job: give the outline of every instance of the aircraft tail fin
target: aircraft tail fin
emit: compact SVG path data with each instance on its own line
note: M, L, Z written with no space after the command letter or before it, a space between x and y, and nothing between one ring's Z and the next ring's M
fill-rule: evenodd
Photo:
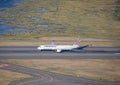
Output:
M80 41L82 40L78 39L76 42L75 41L73 45L77 45L80 46Z

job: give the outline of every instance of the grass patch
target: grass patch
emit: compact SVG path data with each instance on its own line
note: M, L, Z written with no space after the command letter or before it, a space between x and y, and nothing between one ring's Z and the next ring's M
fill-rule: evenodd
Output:
M24 59L19 60L15 59L10 59L4 60L5 59L1 60L0 61L5 62L7 62L20 65L28 67L32 67L33 68L45 70L58 73L69 75L73 75L73 76L86 78L91 79L103 81L114 82L120 82L120 73L119 75L120 71L120 59L78 59L72 60L64 59L66 60L60 59L52 59L54 60L48 59L30 59L22 60Z
M6 35L0 37L0 40L15 40L13 39L22 40L29 40L27 39L34 40L41 38L39 37L50 36L58 36L65 37L63 36L77 37L79 36L83 38L91 38L112 39L117 40L115 39L120 39L120 21L116 20L113 18L113 14L115 9L116 4L115 1L117 0L108 0L110 1L104 0L24 0L24 4L16 4L16 8L13 9L5 8L5 12L1 13L0 14L1 17L0 22L10 26L16 27L16 29L23 28L32 28L38 31L36 32L34 32L34 30L27 31L20 34L11 33L7 33ZM43 27L36 27L36 24L40 24L43 23L47 23L48 25L48 27L47 28ZM60 26L55 26L50 23L60 24ZM33 17L37 18L37 20L35 19L33 19ZM46 9L41 9L44 8ZM49 12L46 11L48 10ZM62 27L62 31L61 29Z
M28 75L15 72L7 71L9 70L4 70L0 69L0 85L7 85L14 81L22 80L31 78L32 77Z
M73 45L73 44L77 39L77 37L42 37L38 40L7 40L9 41L5 40L1 41L3 40L0 41L0 46L38 46L44 44L51 44L51 41L54 40L55 40L55 44L59 45L60 44L69 44ZM98 46L113 47L119 47L120 45L120 40L112 40L106 39L108 40L104 39L100 39L88 38L80 38L81 40L81 47L83 45ZM41 42L41 40L44 40L44 42Z

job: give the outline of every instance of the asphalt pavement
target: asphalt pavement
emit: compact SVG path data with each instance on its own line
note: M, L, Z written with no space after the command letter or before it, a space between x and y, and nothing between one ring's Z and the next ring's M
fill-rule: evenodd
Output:
M11 46L7 47L3 46L5 47L0 47L0 59L104 59L108 58L106 59L120 58L120 48L118 47L87 47L83 49L71 51L64 51L61 53L57 53L54 51L41 51L37 50L37 47L35 46L30 46L16 47L18 46L10 47Z

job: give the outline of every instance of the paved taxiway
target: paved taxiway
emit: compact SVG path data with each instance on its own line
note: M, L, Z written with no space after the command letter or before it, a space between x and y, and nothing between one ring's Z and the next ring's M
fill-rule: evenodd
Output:
M66 51L61 53L57 53L52 51L42 51L42 52L36 49L38 48L36 46L20 47L14 46L16 47L0 47L0 59L103 59L108 58L106 59L120 58L120 48L118 47L87 47L83 49L72 51Z
M32 76L33 76L33 78L26 80L13 82L10 84L8 85L120 85L120 83L113 83L103 82L91 80L82 78L78 78L76 77L63 75L55 73L44 71L36 69L29 68L17 65L12 64L8 64L8 66L0 67L0 69L11 70L11 71L23 73L28 74Z

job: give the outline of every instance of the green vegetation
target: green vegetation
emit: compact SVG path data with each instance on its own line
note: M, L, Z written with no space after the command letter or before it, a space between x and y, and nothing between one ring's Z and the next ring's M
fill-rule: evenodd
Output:
M116 7L115 5L116 8L114 14L116 20L120 20L120 0L116 0Z
M17 34L12 33L8 33L5 35L0 37L0 40L5 40L12 39L10 40L19 39L17 40L27 39L31 40L40 39L41 37L50 36L68 36L77 37L79 36L83 38L112 39L120 39L120 21L113 19L115 18L114 15L118 17L119 13L119 9L116 10L116 12L114 12L114 9L116 9L116 0L24 0L24 4L16 4L16 8L6 8L5 11L6 12L0 13L0 23L6 24L7 25L16 27L16 29L25 28L23 27L30 29L28 28L32 28L35 30L31 30L23 33ZM118 13L117 15L115 14Z
M28 75L15 72L8 71L6 70L1 70L0 68L0 85L7 85L14 81L23 80L30 78L32 78L32 77Z
M48 59L26 59L28 60L20 59L21 60L15 59L4 59L0 60L0 61L5 62L7 62L15 64L24 66L32 68L45 70L49 71L63 74L68 75L72 75L77 77L81 77L91 79L103 81L114 82L120 82L120 59L79 59L75 60L77 59L72 60L68 59L52 59L54 60Z

